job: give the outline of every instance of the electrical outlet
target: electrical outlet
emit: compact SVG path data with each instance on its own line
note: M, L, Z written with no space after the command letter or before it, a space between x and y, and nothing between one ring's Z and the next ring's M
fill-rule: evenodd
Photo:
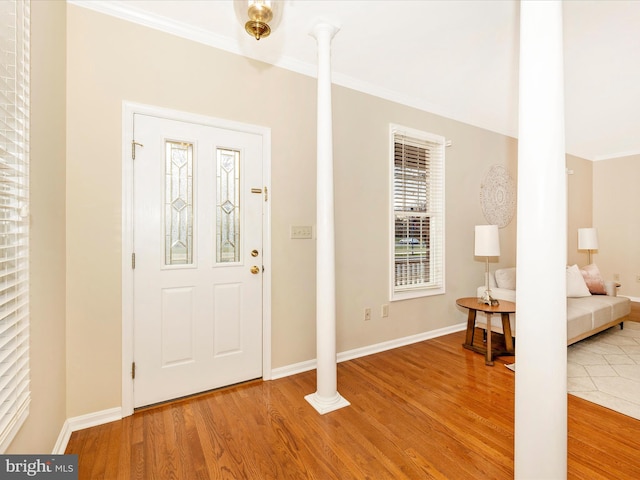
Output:
M389 313L389 305L387 304L383 304L381 307L381 317L384 317L382 318L388 317Z
M364 320L367 321L371 320L371 308L365 308L364 311Z

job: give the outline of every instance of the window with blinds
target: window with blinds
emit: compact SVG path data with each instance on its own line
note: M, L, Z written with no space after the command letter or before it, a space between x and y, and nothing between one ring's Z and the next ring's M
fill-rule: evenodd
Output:
M391 213L392 250L390 270L391 288L391 299L396 300L444 293L444 157L445 141L442 137L392 124L390 128L392 194L391 199Z
M2 0L0 4L0 452L4 452L27 416L30 397L29 388L29 276L28 240L29 230L28 212L29 192L29 60L30 4L28 0Z

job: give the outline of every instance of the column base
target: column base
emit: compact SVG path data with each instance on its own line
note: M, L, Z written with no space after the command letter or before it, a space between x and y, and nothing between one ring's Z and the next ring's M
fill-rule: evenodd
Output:
M326 399L319 396L317 392L307 395L304 397L307 402L311 404L320 414L325 414L330 412L350 405L350 403L345 399L337 392L334 398Z

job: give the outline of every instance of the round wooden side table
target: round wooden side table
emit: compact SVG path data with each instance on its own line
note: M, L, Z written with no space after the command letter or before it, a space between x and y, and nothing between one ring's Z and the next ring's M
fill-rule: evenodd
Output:
M515 313L516 309L515 303L503 300L499 300L500 304L492 306L479 302L477 297L464 297L456 300L456 304L461 307L468 309L468 317L466 334L466 338L463 347L476 352L485 354L485 365L494 365L493 356L504 355L514 355L515 353L509 318L509 313ZM493 350L491 344L491 318L493 314L500 314L502 319L502 324L505 341L506 350ZM486 347L474 346L474 337L476 316L478 311L486 314L487 324L487 343Z

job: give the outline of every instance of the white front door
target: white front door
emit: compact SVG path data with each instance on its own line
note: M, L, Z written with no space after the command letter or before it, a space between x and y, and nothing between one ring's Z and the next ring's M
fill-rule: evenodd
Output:
M134 114L134 141L143 146L136 147L133 171L133 240L135 252L133 318L135 376L134 383L134 406L139 407L255 378L262 377L262 218L264 201L262 171L262 135L138 114Z

